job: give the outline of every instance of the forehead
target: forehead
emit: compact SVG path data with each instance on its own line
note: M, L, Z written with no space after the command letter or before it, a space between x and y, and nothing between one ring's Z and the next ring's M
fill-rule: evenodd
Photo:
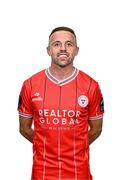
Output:
M49 41L53 41L51 42L56 41L75 41L75 37L74 36L71 32L67 31L57 31L53 33L50 38Z

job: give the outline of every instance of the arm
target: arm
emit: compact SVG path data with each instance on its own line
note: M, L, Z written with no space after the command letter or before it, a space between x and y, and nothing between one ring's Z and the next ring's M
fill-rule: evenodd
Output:
M23 136L32 143L33 143L33 139L34 131L32 128L32 124L33 120L32 118L28 118L20 116L19 117L19 131L21 134Z
M102 129L103 119L101 118L102 119L93 120L89 120L89 128L90 128L88 133L89 145L99 137L102 131Z

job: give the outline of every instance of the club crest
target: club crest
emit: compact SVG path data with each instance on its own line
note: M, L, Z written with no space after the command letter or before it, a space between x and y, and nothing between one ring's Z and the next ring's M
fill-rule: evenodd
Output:
M88 100L87 96L83 95L82 95L78 97L78 104L82 107L86 107L88 104Z

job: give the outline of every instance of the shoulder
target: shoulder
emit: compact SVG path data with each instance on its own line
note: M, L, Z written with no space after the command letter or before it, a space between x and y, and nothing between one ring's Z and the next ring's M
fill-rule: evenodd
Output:
M39 79L43 77L45 74L45 70L46 69L42 70L32 75L29 79L34 79L32 80L36 79L35 80L39 78Z
M86 73L80 70L79 69L78 80L80 84L82 84L89 89L94 89L98 86L98 82L96 80Z
M45 70L46 69L42 70L34 74L25 80L24 83L25 86L28 87L32 86L32 84L34 84L38 83L44 78L45 74Z
M92 77L86 73L80 70L79 71L79 78L85 81L90 81L91 80L95 83L97 83L97 81Z

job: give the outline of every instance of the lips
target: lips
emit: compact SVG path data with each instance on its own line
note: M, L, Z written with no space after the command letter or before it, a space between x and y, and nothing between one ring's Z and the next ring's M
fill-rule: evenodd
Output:
M66 53L62 53L58 54L58 57L68 57L68 54Z
M62 58L67 57L67 55L63 55L65 54L58 56Z

